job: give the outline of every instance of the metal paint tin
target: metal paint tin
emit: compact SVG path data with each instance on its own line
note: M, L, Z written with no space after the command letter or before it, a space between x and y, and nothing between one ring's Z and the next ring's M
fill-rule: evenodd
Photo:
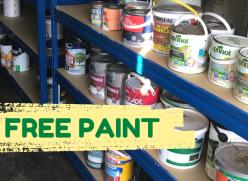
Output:
M208 72L208 80L214 84L222 87L229 88L233 88L235 83L236 78L237 66L237 60L235 59L226 60L226 61L216 59L212 57L211 52L210 54L210 62Z
M151 44L152 38L152 19L151 10L149 9L141 9L133 7L129 7L131 8L125 8L123 17L122 21L123 27L123 42L127 45L135 47L140 47Z
M127 78L127 74L130 72L128 68L123 64L117 63L115 63L108 66L107 71L107 80L106 91L105 102L108 104L122 105L124 101L125 92L124 85Z
M20 0L4 0L3 3L3 12L4 16L9 17L19 17L20 15Z
M238 73L242 79L245 79L243 80L248 81L248 48L244 48L240 50L238 56Z
M212 49L212 56L217 59L226 60L230 59L237 58L239 51L241 48L246 47L248 46L248 38L234 35L218 35L213 38Z
M102 151L88 151L87 155L87 159L86 161L87 165L93 168L100 169L98 168L102 168L102 166L104 159L104 152Z
M233 92L234 97L239 101L243 103L248 104L248 81L243 80L242 77L238 76L236 80L235 86Z
M248 143L241 143L237 142L239 143L226 143L217 148L215 154L216 178L216 181L248 181Z
M102 1L94 1L92 2L91 15L91 23L96 26L98 27L102 27L103 21L103 8L104 2Z
M212 124L211 123L209 134L208 145L207 154L207 158L205 168L205 170L208 176L213 180L215 180L215 178L216 172L214 163L215 157L215 150L216 150L218 146L222 145L224 140L220 140L219 135L216 131ZM217 128L221 134L225 134L225 135L227 138L228 139L224 142L247 142L246 140L242 138L238 135L231 131L224 129L226 128L220 127L218 124Z
M88 58L86 47L81 41L76 41L78 42L74 42L66 43L65 45L66 49L65 60L65 68L69 74L81 75L85 74L86 59Z
M110 5L105 5L103 8L103 30L112 31L116 31L121 30L121 22L122 10L121 6L116 5L112 4L108 4Z
M90 77L90 83L89 90L92 96L102 100L106 99L105 98L105 92L106 78L106 74L107 66L113 63L113 59L108 55L104 54L100 54L93 57L89 67Z
M151 107L155 107L158 101L159 92L159 88L156 84L152 82L148 79L141 76L135 73L131 73L128 75L128 79L126 80L125 89L125 104L128 105L150 105Z
M187 109L194 109L193 107L179 99L179 98L175 96L166 90L163 90L160 94L160 100L165 108L170 108L175 107Z
M105 157L105 169L106 177L105 181L128 181L132 180L133 174L133 163L132 159L126 152L122 151L107 151Z
M4 67L8 68L12 66L12 45L1 45L1 65Z
M25 52L24 52L20 49L16 50L12 50L13 60L13 70L17 72L21 72L28 71L30 66L29 57L29 55Z
M207 56L208 40L208 32L206 27L203 21L199 18L197 19L200 20L200 21L203 28L198 25L197 26L185 25L181 25L175 26L172 30L171 34L170 51L170 55L168 63L168 67L172 69L173 70L183 73L190 74L195 74L204 72L207 67Z
M191 12L184 8L180 6L174 5L162 5L155 7L152 10L154 26L153 24L153 32L154 30L153 37L153 50L158 53L163 54L169 54L170 37L171 33L171 29L176 21L182 17L183 15L192 14ZM190 24L194 23L196 21L190 21L193 19L191 18L187 20ZM194 7L198 12L201 12L200 8Z
M52 29L51 20L51 16L47 16L46 19L46 47L51 49L52 47ZM57 23L57 33L58 47L63 47L63 26L61 24Z
M133 8L134 9L151 9L150 6L150 2L146 1L133 1L129 2L126 2L125 5L125 9Z
M160 158L163 163L171 167L179 169L187 169L192 168L196 166L200 163L201 153L202 152L205 135L208 130L209 122L207 118L205 116L194 110L189 109L185 109L184 112L184 127L179 128L175 128L176 130L181 131L194 131L195 133L195 147L192 149L188 148L182 149L172 149L160 150Z

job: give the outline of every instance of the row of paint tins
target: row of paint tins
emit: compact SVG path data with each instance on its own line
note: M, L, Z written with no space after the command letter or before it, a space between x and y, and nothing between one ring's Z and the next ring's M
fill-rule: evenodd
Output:
M20 0L4 0L3 3L3 12L4 16L9 17L19 17L20 15Z
M159 151L160 155L160 158L163 163L171 167L179 169L187 169L195 167L200 163L201 155L203 147L203 145L206 133L208 131L209 123L208 119L203 115L196 111L191 109L184 109L184 126L175 128L176 130L184 132L185 131L194 131L195 135L195 147L193 148L177 149L169 149L161 150Z
M246 140L240 137L240 136L233 132L228 130L221 126L216 124L217 123L212 123L210 127L208 143L207 156L205 170L208 176L213 180L215 180L216 172L215 163L214 165L215 159L215 153L216 149L227 142L229 143L232 142L247 142Z
M105 157L105 171L106 177L105 181L111 181L115 180L126 181L132 180L133 176L134 164L132 159L126 152L122 151L107 151Z
M216 177L215 181L223 181L230 180L241 181L248 181L248 143L236 142L238 143L226 143L217 148L215 152L215 157Z

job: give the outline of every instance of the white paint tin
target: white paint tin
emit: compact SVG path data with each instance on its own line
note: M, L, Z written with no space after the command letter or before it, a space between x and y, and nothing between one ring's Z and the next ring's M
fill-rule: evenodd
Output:
M210 54L210 62L208 72L208 80L214 84L222 87L229 88L233 88L235 83L236 78L237 66L237 60L235 59L226 60L226 61L216 59L212 57L211 52Z
M87 165L91 166L90 167L98 169L101 168L104 160L104 152L102 151L88 151L87 155L87 159L86 161Z
M179 169L187 169L192 168L198 165L200 161L203 146L205 135L208 129L209 123L208 119L205 116L194 110L189 109L185 109L184 112L184 127L179 128L175 128L176 130L181 131L194 131L195 133L195 148L191 149L187 148L183 149L170 149L160 150L160 158L163 163L171 167Z
M217 148L215 154L216 178L216 181L248 181L248 143L242 143L238 142L236 143L226 143Z
M238 76L236 80L235 86L233 92L234 97L239 101L243 103L248 104L248 81L243 80L242 77Z
M20 15L20 0L4 0L3 3L3 12L4 16L9 17L19 17Z
M211 123L209 134L208 146L207 153L207 158L206 163L205 170L208 176L213 180L215 180L215 176L216 174L214 162L215 158L215 151L219 145L223 144L222 140L219 139L218 134L212 124ZM227 142L247 142L246 140L240 137L240 136L233 132L225 129L218 126L217 128L220 132L221 133L226 135L227 137Z
M52 17L48 16L46 18L46 40L47 48L52 48L52 31L51 18ZM63 45L63 26L59 23L57 23L57 35L58 43L58 47L62 47Z
M248 81L248 48L244 48L240 50L238 57L238 73L240 77L242 77L243 80Z
M241 48L246 47L248 46L248 38L234 35L218 35L213 38L212 46L212 50L211 54L214 58L224 60L232 59L237 58L239 51Z
M12 66L12 45L1 45L1 65L4 67L8 68Z
M30 65L30 61L29 56L26 52L22 52L22 50L20 49L18 50L14 50L12 51L13 57L13 70L17 72L24 72L29 70Z

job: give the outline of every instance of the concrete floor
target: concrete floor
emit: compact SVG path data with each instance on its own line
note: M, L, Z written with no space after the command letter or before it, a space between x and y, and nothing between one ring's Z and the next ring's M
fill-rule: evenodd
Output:
M63 155L62 153L11 153L7 154L0 154L0 181L79 181L81 180L76 172L72 167L68 161ZM2 76L0 74L0 102L22 102L21 98L18 95Z

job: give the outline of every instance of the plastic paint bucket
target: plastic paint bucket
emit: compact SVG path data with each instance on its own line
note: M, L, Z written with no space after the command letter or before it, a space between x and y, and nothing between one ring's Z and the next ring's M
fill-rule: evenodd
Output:
M107 66L114 62L113 61L112 58L108 55L102 54L100 54L93 57L89 67L90 77L90 83L89 90L92 96L99 99L104 100L105 98L105 92L106 78L106 74Z
M244 48L239 51L238 60L238 73L240 77L242 77L243 80L248 81L248 48Z
M180 128L176 128L176 130L181 131L194 131L195 133L195 148L191 149L190 148L180 149L172 149L160 150L160 158L163 163L171 167L179 169L187 169L192 168L196 166L200 163L201 154L203 146L205 135L208 130L209 122L207 118L205 116L194 110L189 109L185 109L184 112L184 127Z
M188 104L184 102L177 97L175 96L169 92L165 90L163 90L160 94L160 100L165 108L170 108L177 107L187 109L195 109L192 107Z
M151 44L152 39L152 19L151 10L149 9L139 9L139 7L135 8L136 7L132 7L128 8L125 8L123 17L122 21L123 27L123 42L127 45L135 47L140 47Z
M170 57L168 63L168 67L175 71L187 74L195 74L204 72L207 66L207 59L208 37L208 31L206 26L202 20L198 17L195 18L201 23L202 27L198 25L199 26L181 25L177 25L173 28L171 33L170 50ZM190 17L195 16L191 15Z
M226 143L217 148L215 154L216 178L216 181L248 181L248 143L241 143L237 142L239 143Z
M153 24L153 32L154 30L153 37L153 50L158 53L163 54L169 54L170 48L169 49L170 41L171 29L176 21L182 17L183 15L192 14L191 12L184 8L180 6L174 5L161 5L156 7L155 6L152 10L154 26ZM187 20L190 24L194 23L196 21L191 21L192 17ZM194 7L198 12L201 12L200 8Z
M241 48L246 47L248 46L248 38L234 35L218 35L213 38L212 46L212 50L211 54L214 58L224 60L232 59L237 58L239 51Z
M123 151L107 151L105 157L105 169L106 177L105 181L128 181L132 180L133 176L133 163L132 159L128 154Z
M215 151L219 145L223 144L223 141L228 142L248 142L242 138L238 135L231 131L225 129L218 126L217 128L221 134L225 134L227 139L228 140L221 140L220 141L219 136L212 124L211 123L209 134L208 146L207 153L207 158L206 163L205 170L208 176L213 180L215 179L215 176L216 174L214 162L215 158Z
M1 65L4 67L8 68L12 66L12 45L1 45Z
M112 4L108 4L110 5L105 5L103 8L103 30L112 31L116 31L121 30L121 22L122 10L121 6L116 5Z
M46 44L47 48L52 48L52 31L51 18L52 17L48 16L46 18ZM58 43L58 47L63 47L63 26L61 24L57 23L57 35Z
M126 80L125 89L125 104L128 105L150 105L151 107L155 107L158 101L159 92L159 88L156 84L152 82L148 79L141 76L133 72L128 75L128 79Z
M91 23L96 26L98 27L102 27L103 21L103 8L104 2L102 1L94 1L92 2L91 15Z
M242 77L238 76L236 79L235 88L234 86L233 94L235 98L239 101L243 103L248 104L248 81L243 80Z
M86 161L87 165L93 168L99 169L103 167L102 166L104 159L104 152L102 151L88 151L87 155L87 159Z
M107 81L106 92L105 101L108 105L112 104L113 105L122 105L124 101L125 91L125 82L127 78L127 74L130 72L128 68L123 64L115 63L116 64L111 64L107 69Z
M208 71L208 80L214 84L222 87L229 88L233 88L235 83L236 78L237 66L237 60L235 59L225 60L227 61L220 60L213 58L211 54L210 55L210 63Z
M20 0L4 0L3 3L3 12L4 16L9 17L19 17L20 15Z
M81 75L85 74L86 59L88 58L86 47L81 41L77 41L79 42L75 42L67 43L65 45L66 49L65 60L66 63L65 68L69 74Z
M12 50L13 60L13 70L17 72L24 72L29 70L30 64L29 60L29 56L26 52L22 52L22 50L20 49L16 50Z

